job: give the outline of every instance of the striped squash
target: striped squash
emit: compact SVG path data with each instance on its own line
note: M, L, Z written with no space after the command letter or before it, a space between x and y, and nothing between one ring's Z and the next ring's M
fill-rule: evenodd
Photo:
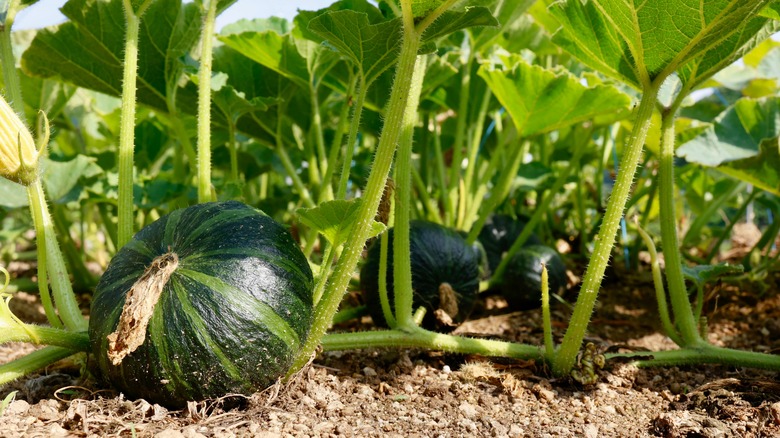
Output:
M130 398L143 398L166 406L180 407L190 400L200 400L232 393L250 393L269 386L285 374L307 336L313 317L312 274L306 259L286 229L259 211L237 201L202 204L175 211L144 228L113 258L97 287L92 303L89 333L93 352L103 377Z

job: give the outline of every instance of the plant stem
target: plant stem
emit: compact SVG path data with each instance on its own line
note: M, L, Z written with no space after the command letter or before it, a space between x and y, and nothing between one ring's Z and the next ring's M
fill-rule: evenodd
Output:
M396 177L395 184L396 188L395 219L393 245L394 289L396 320L400 328L410 328L416 326L412 318L413 289L411 267L410 224L412 181L412 148L414 129L417 118L417 109L426 66L425 57L418 57L414 67L411 83L408 92L408 110L404 112L401 137L398 147L396 159Z
M46 263L53 293L54 302L65 327L72 331L82 331L87 329L87 323L81 313L74 294L62 253L60 250L51 216L49 213L40 177L27 188L38 243L44 241L45 255L38 263ZM52 325L57 328L56 317L52 317ZM50 308L47 312L47 318L54 311ZM42 302L47 299L42 295Z
M213 201L211 185L211 86L212 61L213 55L212 50L215 19L218 0L209 0L203 20L200 64L198 75L198 122L197 129L198 133L197 144L198 179L198 203Z
M11 37L12 29L19 2L15 0L8 7L6 18L4 23L0 23L0 66L2 67L4 86L4 91L7 96L7 100L23 122L26 123L26 118L24 110L24 104L19 76L17 72Z
M665 290L656 248L651 238L642 228L640 224L637 224L637 230L645 244L650 254L651 260L651 267L659 315L663 327L668 337L673 340L676 344L681 345L681 339L674 325L671 320L667 304Z
M665 269L667 284L676 325L679 330L682 342L681 346L688 346L695 345L702 341L688 296L683 275L677 230L674 177L674 149L675 135L674 122L677 105L665 109L662 113L659 177L659 196L662 245L665 262Z
M357 98L355 102L352 117L350 123L350 127L346 146L346 150L342 164L342 168L337 191L336 199L345 199L350 172L352 159L356 146L358 130L360 126L363 108L365 101L368 85L361 74L356 85L357 92Z
M323 298L318 303L315 310L315 318L309 336L288 373L288 377L299 371L311 360L337 310L350 279L359 260L382 196L400 134L404 113L417 109L406 107L420 41L420 34L416 31L411 13L411 5L405 0L402 4L404 12L404 27L396 74L388 105L386 121L381 134L361 205L357 213L352 238L346 245L336 266Z
M629 197L633 180L650 124L660 84L653 83L644 90L637 112L632 134L625 146L618 176L608 203L606 211L585 276L570 323L553 364L553 372L559 376L567 375L574 365L591 316L605 270L610 258L610 254L615 242L616 234L625 205Z
M4 344L10 342L26 342L38 345L47 345L61 347L75 351L81 351L86 352L90 350L89 335L85 332L73 332L57 328L28 324L22 324L22 326L12 327L3 327L0 333L0 344Z
M553 360L554 356L554 343L552 333L549 299L549 274L546 266L542 263L542 271L541 280L542 288L541 292L544 342L545 352L545 358L549 361Z
M463 354L476 354L495 357L506 357L543 360L544 356L542 350L535 346L492 340L462 337L428 331L418 327L407 330L387 330L329 334L324 336L322 340L322 346L325 351L340 350L349 350L361 348L379 348L383 347L402 348L424 348Z
M77 351L59 347L47 347L34 351L20 358L4 364L0 365L0 385L10 382L53 363L77 353Z
M780 370L780 355L769 354L718 347L705 343L701 343L695 347L689 347L678 350L651 352L638 352L609 354L605 355L607 359L637 357L636 365L641 367L658 366L679 366L708 363L713 364L731 365L741 368L745 367Z
M333 174L336 168L336 164L339 158L342 154L342 143L349 118L349 111L352 106L351 100L354 93L358 78L358 75L351 73L345 96L345 100L343 104L339 116L339 120L335 132L333 142L327 160L329 164L323 177L323 183L331 186L326 192L333 194ZM339 191L337 186L336 191Z
M465 198L460 200L458 196L458 191L461 179L461 171L462 151L466 130L468 115L468 106L470 97L471 72L474 59L473 53L470 49L464 65L462 68L461 84L459 98L459 104L456 122L456 129L454 142L452 148L452 160L450 164L450 171L447 192L453 206L458 206L457 211L465 211L458 204L465 202ZM451 218L452 222L447 225L451 226L455 226L461 222L463 218L459 215ZM469 38L469 34L465 32L466 38Z
M134 135L136 104L136 88L140 19L152 0L146 0L139 8L137 14L133 9L131 0L123 0L124 14L126 23L125 47L124 51L125 55L124 63L120 127L118 170L118 221L117 244L119 249L131 239L133 234L133 171Z

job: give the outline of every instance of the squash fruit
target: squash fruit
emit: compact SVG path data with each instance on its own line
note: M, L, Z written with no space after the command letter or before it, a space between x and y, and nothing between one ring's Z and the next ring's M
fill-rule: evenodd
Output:
M542 268L540 264L544 263L548 271L548 283L550 293L558 293L567 285L566 267L560 255L552 248L542 245L531 245L523 248L509 260L506 270L500 282L499 290L512 309L531 309L541 307L541 278Z
M286 373L299 349L306 340L313 319L312 274L307 260L287 230L262 212L239 202L230 201L202 204L174 211L141 230L113 258L97 286L92 302L89 332L93 353L103 377L130 398L141 398L170 407L181 407L189 400L200 400L235 393L247 394L270 386Z
M458 324L466 320L473 309L479 293L479 271L480 255L478 250L469 244L455 231L431 222L413 220L410 224L410 241L411 263L414 308L425 307L426 311L422 326L431 330L450 331ZM368 251L367 259L360 272L360 282L366 304L375 323L380 326L387 326L382 310L379 297L379 278L380 241L377 239ZM386 282L390 306L394 311L393 252L393 238L394 230L390 228L388 238L388 257Z
M482 245L486 254L490 271L493 272L500 263L504 255L511 247L526 226L527 222L522 219L516 219L509 215L497 214L488 218L478 236L478 240ZM523 246L542 244L541 240L535 234L531 234Z

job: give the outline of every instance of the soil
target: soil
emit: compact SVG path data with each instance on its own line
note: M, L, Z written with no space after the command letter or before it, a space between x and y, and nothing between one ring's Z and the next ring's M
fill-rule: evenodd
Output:
M569 379L554 379L541 364L525 361L492 359L414 350L366 350L321 353L313 365L289 384L249 396L232 396L209 402L190 403L185 410L170 411L142 400L129 400L109 389L98 387L91 378L81 378L84 358L69 359L0 388L0 400L12 391L18 391L0 418L0 435L10 437L100 436L185 437L369 436L426 437L490 436L570 437L765 437L780 436L780 373L713 365L640 369L627 363L608 362L594 385L583 386ZM659 330L649 273L610 272L586 338L602 351L618 348L661 350L676 348ZM732 286L718 285L708 291L707 311L711 342L718 345L774 353L780 352L780 297L777 277L766 280L763 293L748 292ZM502 299L489 296L482 301L474 319L458 328L457 333L539 344L542 338L540 311L508 312ZM44 322L34 295L18 293L11 307L26 320ZM0 345L0 363L19 357L34 348L25 344ZM569 315L568 307L560 304L553 311L554 336L560 341ZM370 317L336 328L340 330L369 329Z

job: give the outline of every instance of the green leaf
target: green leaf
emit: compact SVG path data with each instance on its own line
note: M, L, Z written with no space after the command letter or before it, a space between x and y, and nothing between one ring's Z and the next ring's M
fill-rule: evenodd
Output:
M731 265L727 263L722 263L715 265L698 265L693 267L683 266L683 274L685 278L693 282L699 286L703 286L707 283L719 278L738 275L744 273L744 267L741 265Z
M349 200L335 200L322 203L318 206L313 208L302 208L297 210L298 217L301 222L318 231L334 246L337 247L347 241L351 235L355 224L357 212L361 201L360 197ZM380 234L386 229L385 225L379 222L373 221L371 231L369 238Z
M521 20L525 12L536 0L478 0L469 2L469 4L488 8L497 21L498 25L493 27L479 27L470 29L473 41L473 50L478 51L482 51Z
M71 0L60 10L71 20L53 28L48 28L39 32L22 58L22 67L28 73L37 76L52 78L115 96L121 96L125 23L121 0L102 1L92 0ZM183 68L180 58L186 54L198 40L201 24L199 7L193 3L182 5L181 0L160 0L152 3L142 18L139 37L138 81L138 98L141 103L160 109L167 109L167 94L175 89Z
M468 7L463 11L449 11L445 12L425 30L421 40L423 44L428 43L457 31L469 28L486 26L493 27L498 27L500 22L493 16L488 8L478 7Z
M626 117L629 113L630 98L614 87L605 85L590 87L583 86L578 79L565 71L551 71L538 66L532 66L518 57L514 57L514 66L509 70L499 70L483 64L478 73L483 77L497 98L510 114L520 134L525 137L561 128L592 119L597 116L611 114L616 117Z
M752 184L757 187L774 194L780 197L780 139L774 138L761 143L759 147L759 152L756 156L740 160L729 162L717 167L718 171L738 179Z
M370 23L368 14L347 10L322 13L309 21L308 30L325 40L331 46L354 65L360 68L364 83L370 84L383 72L394 65L400 45L400 37L402 26L400 18L375 24Z
M743 98L727 109L716 118L713 125L703 133L678 148L677 155L682 157L691 162L713 167L727 162L754 157L759 154L759 145L765 140L774 138L780 135L780 97L757 99Z
M272 30L262 32L251 31L238 34L221 35L218 37L224 44L256 62L291 80L300 86L306 88L309 80L309 75L306 60L298 51L291 35L281 35Z
M0 404L0 416L2 416L5 411L5 410L11 402L13 402L18 391L10 391L6 396Z
M713 74L732 59L757 42L755 35L762 30L767 18L760 18L756 21L759 12L771 0L719 0L703 1L681 0L663 0L648 2L628 2L620 0L565 0L552 5L550 12L563 26L554 36L554 41L589 66L639 89L647 88L654 80L663 80L675 71L680 71L683 80L695 85ZM695 59L695 64L685 65Z

